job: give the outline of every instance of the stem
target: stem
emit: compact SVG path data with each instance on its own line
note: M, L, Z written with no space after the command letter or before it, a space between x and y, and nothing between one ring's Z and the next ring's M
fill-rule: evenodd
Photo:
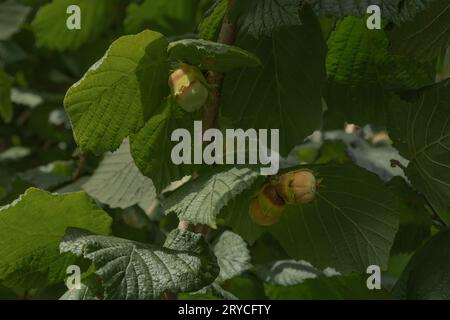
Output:
M73 180L76 180L81 177L82 174L86 163L87 157L86 153L81 153L79 157L78 164L77 163L77 168L74 174Z
M202 120L203 124L203 131L216 127L220 108L220 103L221 91L224 77L224 73L213 72L211 71L207 73L206 78L212 89L209 100L208 100ZM237 31L234 25L231 23L227 14L224 18L217 42L223 44L232 45L235 41L237 35ZM209 232L209 227L205 225L200 224L194 227L189 221L180 221L178 227L181 230L193 230L198 233L200 233L206 238ZM228 11L229 11L235 0L229 0Z

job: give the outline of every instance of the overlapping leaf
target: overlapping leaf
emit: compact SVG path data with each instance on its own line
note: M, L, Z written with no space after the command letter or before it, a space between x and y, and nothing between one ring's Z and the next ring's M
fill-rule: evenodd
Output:
M270 36L285 27L296 26L300 26L302 22L299 16L300 4L301 0L249 0L245 1L235 1L230 15L238 27L240 33L257 38L261 36Z
M172 148L176 143L170 142L172 132L177 129L182 128L190 129L193 125L193 117L176 105L173 100L169 98L163 105L158 114L154 115L139 132L131 136L130 140L131 152L137 166L144 175L151 178L158 193L160 192L172 182L181 179L185 176L190 175L194 169L192 165L175 165L172 160L171 156Z
M248 216L248 208L250 200L249 194L238 197L232 204L224 209L225 221L247 240L251 241L264 231L270 232L280 243L283 248L292 258L305 260L320 268L331 267L342 273L354 272L360 272L366 269L368 265L375 264L385 268L398 226L399 216L398 210L399 200L383 184L377 176L362 169L349 164L337 165L329 164L313 168L322 180L319 190L314 201L306 205L295 205L287 206L279 222L272 226L263 228L253 224Z
M77 49L82 45L94 39L107 29L113 20L117 2L116 0L52 0L52 2L41 7L32 23L32 27L37 39L37 44L51 49L55 49L60 51ZM67 14L67 8L71 5L77 5L80 9L80 29L70 30L66 24L70 14Z
M136 166L130 152L130 147L128 139L125 139L120 148L113 153L107 154L94 173L82 187L90 196L113 208L127 208L143 201L147 201L156 197L156 192L151 180L143 175Z
M203 8L204 1L198 0L146 0L140 4L132 3L127 7L127 14L124 23L126 33L133 33L139 32L144 29L151 29L168 35L179 35L189 33L194 31L198 17Z
M244 168L222 168L220 169L211 171L202 175L194 181L186 184L168 197L163 203L167 213L173 212L177 213L180 220L186 220L196 224L206 224L216 229L216 217L225 205L244 190L250 188L260 174L252 169Z
M415 251L430 235L431 225L431 219L430 214L426 208L426 200L408 186L404 179L399 177L396 177L387 183L392 192L402 199L404 204L400 211L400 219L399 230L396 236L391 253L392 254L411 252Z
M158 299L164 291L173 293L194 291L212 283L219 273L219 268L215 257L209 247L200 234L196 234L188 231L174 230L169 234L163 247L158 247L119 238L93 235L78 229L69 229L64 240L60 246L61 252L70 252L93 261L97 273L101 278L105 292L104 299Z
M388 45L388 40L383 30L368 30L363 19L354 17L347 17L338 23L335 30L331 35L328 41L329 52L327 58L327 64L328 82L325 96L330 113L340 115L344 120L363 125L368 123L382 125L386 124L387 113L386 106L389 102L392 92L399 90L409 90L419 88L434 82L433 74L427 65L418 64L406 57L398 57L389 54L387 49Z
M448 248L450 244L450 230L444 230L433 237L420 249L416 253L411 259L394 288L392 293L395 298L405 299L430 300L446 300L450 299L450 289L449 285L450 273L450 252Z
M67 93L64 102L65 107L70 117L77 143L84 150L88 150L98 154L117 149L125 138L131 134L136 132L143 126L146 119L159 108L163 98L168 94L167 78L168 70L166 49L168 44L161 34L150 31L144 31L136 35L124 36L113 42L103 58L92 67L81 80L72 86Z
M237 41L237 45L257 55L264 66L260 68L245 69L235 72L228 73L225 79L223 94L222 111L223 115L235 121L235 126L241 128L280 129L280 153L285 156L291 149L314 131L320 127L322 115L322 87L325 80L325 70L324 65L326 49L325 44L321 36L320 26L313 12L308 6L302 12L302 25L282 29L271 37L261 37L257 40L247 36L241 36Z
M219 4L214 8L210 15L203 19L203 20L199 26L199 38L204 39L209 41L213 41L217 40L225 14L227 13L228 0L221 0Z
M38 189L31 188L17 200L8 206L0 208L0 279L15 287L29 288L44 287L62 280L66 275L66 268L75 262L73 257L59 254L58 246L67 227L72 227L84 228L100 234L106 234L110 232L111 219L105 212L99 209L85 193L74 193L66 195L53 195Z
M170 43L168 49L169 57L175 60L182 61L189 64L199 66L201 69L220 72L231 71L229 70L245 67L253 67L261 65L259 59L253 54L237 47L199 39L186 39Z
M450 95L450 79L443 82L427 88L421 91L417 102L410 104L397 100L391 107L392 112L390 122L390 130L398 148L410 162L406 171L413 184L428 200L434 209L445 222L450 223Z
M440 0L432 3L427 9L423 11L412 21L403 24L393 29L390 35L391 46L394 53L413 57L421 61L428 61L435 58L445 51L450 44L450 0Z
M214 253L217 258L220 269L220 272L216 282L220 283L240 275L251 268L251 258L249 249L245 241L237 234L230 231L225 231L214 241L213 248Z

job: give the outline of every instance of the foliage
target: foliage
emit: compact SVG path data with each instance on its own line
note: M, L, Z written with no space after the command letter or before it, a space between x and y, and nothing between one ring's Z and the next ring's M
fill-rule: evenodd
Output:
M74 300L119 299L449 299L450 149L450 0L246 0L70 0L9 0L0 2L0 300L21 298ZM228 129L279 129L280 173L269 176L260 175L262 164L205 164L197 159L177 165L172 160L174 130L183 129L202 148L193 121L203 121L204 129L217 128L225 135ZM173 71L186 64L198 67L204 75L208 99L198 111L186 112L171 95L168 80ZM279 189L281 175L301 168L311 170L317 182L311 203L288 204ZM267 197L266 207L277 200L282 217L272 226L260 226L249 217L249 204L259 196ZM379 5L382 14L381 29L371 30L366 26L368 5ZM382 271L380 291L367 289L367 267L377 265ZM77 5L81 11L81 30L66 27L68 5ZM67 269L74 265L81 267L81 288L66 288ZM275 194L260 194L268 184Z

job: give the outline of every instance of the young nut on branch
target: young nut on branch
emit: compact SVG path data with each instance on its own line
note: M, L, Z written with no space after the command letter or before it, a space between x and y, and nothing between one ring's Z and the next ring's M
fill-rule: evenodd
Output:
M282 214L285 207L285 201L279 196L277 192L276 187L270 184L264 184L256 197L252 199L250 205L249 210L249 214L252 220L257 224L263 226L269 226L275 224L280 218Z
M206 80L201 72L197 67L188 65L183 65L173 72L169 77L168 83L170 87L171 92L175 99L177 104L187 112L193 112L201 108L206 103L209 93Z
M277 188L279 194L286 202L290 204L305 204L310 202L314 200L317 186L317 182L316 178L314 174L311 170L306 169L302 169L296 171L288 172L280 176Z

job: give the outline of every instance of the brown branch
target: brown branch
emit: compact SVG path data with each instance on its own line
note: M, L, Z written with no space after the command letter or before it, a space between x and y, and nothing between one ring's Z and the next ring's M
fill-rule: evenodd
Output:
M217 121L220 109L220 102L222 86L224 77L224 73L213 72L211 71L207 73L206 78L211 88L211 93L204 112L202 121L203 123L203 130L205 131L209 129L217 127ZM235 41L237 34L236 28L230 21L227 14L224 18L218 38L217 42L223 44L232 45ZM192 225L189 221L180 221L177 229L186 230L194 230L195 232L200 233L206 238L209 232L208 226L200 224L194 227ZM230 0L228 6L228 11L229 11L235 0Z

